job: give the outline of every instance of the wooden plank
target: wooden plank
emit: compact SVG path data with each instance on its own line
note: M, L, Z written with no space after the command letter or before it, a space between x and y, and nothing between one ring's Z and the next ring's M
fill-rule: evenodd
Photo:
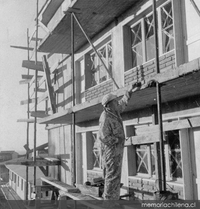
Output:
M34 123L34 119L18 119L17 122L21 122Z
M34 98L32 99L24 100L19 103L22 105L24 105L30 103L35 103L35 99Z
M44 143L46 144L43 144L39 146L36 147L36 150L43 150L48 147L48 143ZM33 149L28 149L30 148L26 145L28 144L24 145L24 147L29 153L33 152Z
M67 184L62 182L50 177L41 177L41 180L47 183L56 187L57 188L58 188L63 191L69 193L80 193L80 190L77 188L71 185L69 185Z
M159 136L158 125L152 125L149 127L147 127L143 129L141 127L141 133L146 133L140 135L129 137L129 139L125 142L125 146L135 145L140 144L145 144L150 143L159 142ZM200 117L195 117L191 118L175 121L168 123L164 123L163 126L163 131L168 131L186 129L191 128L200 127Z
M40 27L47 33L51 32L50 31L41 21L38 21Z
M25 60L23 60L22 65L22 67L34 70L43 71L42 62L37 62L37 63L36 65L35 61Z
M36 111L32 111L30 112L32 117L34 117L43 118L48 116L48 114L46 114L46 111L40 111L34 112Z
M19 81L19 84L26 84L30 83L31 79L26 79Z
M140 144L144 144L158 142L159 140L159 132L152 132L152 133L140 135L141 136L134 136L130 137L131 139L132 144L135 145Z
M55 161L51 162L53 161L42 160L36 159L36 162L35 162L32 160L28 160L21 162L21 165L24 165L32 167L48 166L51 166L60 165L60 161Z
M46 92L46 89L42 88L37 88L37 92L42 92L42 93ZM35 92L35 89L34 90Z
M31 51L35 49L31 47L17 46L12 45L9 47L20 49L26 50L30 50Z
M100 197L100 188L98 187L90 186L79 184L77 184L77 188L79 188L82 194L87 195L92 195L96 197Z
M85 195L81 193L75 193L71 192L73 193L69 192L71 193L65 192L61 190L60 192L59 190L59 194L62 198L63 197L65 196L70 198L74 200L96 200L96 198L94 198L88 195Z
M60 161L58 158L48 157L43 158L45 159L52 162L56 161Z
M30 75L22 74L22 79L32 79L34 75Z
M54 93L53 88L51 82L50 74L50 70L48 64L46 56L44 54L43 59L43 67L45 75L47 88L48 96L48 97L50 101L52 112L55 113L56 111L56 105Z

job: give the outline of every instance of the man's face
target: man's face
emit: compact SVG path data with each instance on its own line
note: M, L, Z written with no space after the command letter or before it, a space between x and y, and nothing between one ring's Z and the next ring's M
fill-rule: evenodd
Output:
M115 98L114 101L113 99L111 103L112 107L111 108L116 111L118 110L118 102Z

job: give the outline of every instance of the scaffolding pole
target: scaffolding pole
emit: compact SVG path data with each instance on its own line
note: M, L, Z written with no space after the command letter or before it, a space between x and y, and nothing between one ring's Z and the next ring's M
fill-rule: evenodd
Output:
M159 183L159 190L162 191L166 191L166 183L165 170L165 166L164 149L163 130L162 118L162 114L161 95L161 86L157 81L156 83L157 101L158 120L159 128L159 137L160 141L159 146L159 153L158 158L160 155L160 161L161 177L158 179ZM157 21L156 4L156 0L153 0L153 9L154 27L155 45L155 56L156 54L155 61L155 65L157 74L160 73L159 62L159 53L158 38L158 34L157 30L158 26Z
M37 0L36 5L36 34L35 51L35 64L37 65L38 58L37 57L38 38L38 10L39 0ZM33 151L34 149L34 165L36 162L36 147L37 131L37 116L35 116L34 121L34 146ZM37 101L38 103L37 98L37 80L38 72L39 71L35 70L35 112L37 112ZM36 166L34 166L34 186L36 186Z
M71 17L71 58L72 78L72 106L75 106L75 74L74 55L74 17L72 12ZM72 181L74 186L76 182L76 151L75 134L75 114L73 111L72 116L72 139L73 151L72 149L73 157L73 164L72 162L73 168L73 177Z
M25 197L27 201L28 199L28 178L29 180L28 175L29 168L27 165L26 167L26 193ZM27 28L27 41L28 53L28 57L27 55L28 60L30 59L29 48L29 31ZM29 145L29 123L27 123L27 140L26 145L27 143L27 148L30 146ZM30 113L29 115L30 109L30 103L28 102L27 107L27 116L28 120L30 117ZM30 97L30 85L28 82L27 94L28 92L28 101L29 101ZM29 155L28 149L27 149L26 152L26 158L28 161ZM30 71L28 68L28 76L30 72Z

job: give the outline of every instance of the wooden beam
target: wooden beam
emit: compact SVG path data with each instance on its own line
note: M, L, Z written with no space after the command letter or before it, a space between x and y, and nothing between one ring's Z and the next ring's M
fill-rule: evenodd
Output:
M69 185L65 183L62 182L50 177L41 177L41 179L42 181L47 183L55 187L60 189L61 190L65 192L72 193L80 193L80 190L77 188L71 185Z
M25 60L23 60L22 65L22 67L34 70L43 71L42 62L37 62L37 66L35 63L35 61Z
M31 51L35 49L31 47L18 46L15 46L11 45L10 47L20 49L26 50L30 50Z
M151 133L138 136L129 137L131 138L131 144L135 145L140 144L144 144L158 142L159 140L159 132L157 131L158 132L153 132Z
M22 79L32 79L33 77L33 75L30 75L22 74Z
M18 119L17 122L21 122L34 123L34 119Z
M55 113L56 111L56 106L54 93L53 88L51 84L50 71L46 56L44 54L43 59L43 69L45 74L47 89L48 96L50 101L52 112Z
M39 146L36 147L36 150L42 150L48 147L48 143L44 143L46 144L43 144ZM33 149L30 149L27 145L26 143L24 146L24 147L29 153L33 152Z
M26 84L30 83L31 79L26 79L19 81L19 84Z
M43 92L43 93L47 91L46 89L38 88L37 87L37 92ZM34 90L35 92L35 89Z
M36 37L32 37L32 39L30 40L34 41L38 40L36 41L42 41L42 38L37 38L36 40Z
M39 166L39 168L46 177L48 174L48 169L46 169L42 166Z
M159 140L159 134L158 125L152 125L149 127L147 127L143 129L141 129L141 133L143 133L143 134L135 136L129 137L127 141L125 142L125 146L129 146L133 144L133 145L140 144L144 144L158 142ZM198 127L200 126L200 117L193 117L195 118L191 118L175 121L168 123L164 123L163 126L163 131L168 131L186 129Z
M48 114L46 114L46 111L40 111L34 112L36 111L31 111L31 116L34 117L43 118L48 116Z
M35 99L34 98L32 99L24 100L19 103L22 105L24 105L30 103L35 103Z
M50 30L40 21L38 22L40 27L47 33L50 33Z
M32 160L28 160L21 162L21 165L25 165L27 166L34 167L49 166L60 165L60 161L55 161L51 162L53 161L42 160L36 159L36 162L35 162Z

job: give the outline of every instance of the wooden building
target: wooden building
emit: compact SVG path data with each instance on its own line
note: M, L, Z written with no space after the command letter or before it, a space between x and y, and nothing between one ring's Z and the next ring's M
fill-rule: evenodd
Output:
M154 31L153 1L140 0L48 0L38 15L38 24L40 29L47 32L37 46L38 59L36 66L33 61L24 60L22 67L37 70L40 77L37 78L38 92L37 105L44 104L44 109L33 114L37 119L38 124L45 124L48 132L48 155L59 156L62 165L49 167L48 176L70 185L79 185L98 177L102 177L101 154L98 144L98 120L102 110L101 100L106 93L114 92L120 98L131 83L139 80L142 84L142 88L133 94L131 100L122 116L127 139L124 151L122 178L123 186L121 190L121 194L130 193L134 199L153 199L153 192L158 190L157 184L160 168L158 151L159 139L159 129L157 108L158 100L156 87L147 87L148 81L155 79L160 83L160 87L164 148L166 188L178 193L180 199L200 199L200 164L199 160L200 126L200 36L200 2L196 0L156 0L157 26ZM158 63L160 72L156 72L156 49L158 49ZM29 84L33 84L36 78L34 74L29 80ZM30 98L21 104L34 102L34 98ZM155 30L158 37L158 46L155 40ZM43 87L39 86L43 83Z

